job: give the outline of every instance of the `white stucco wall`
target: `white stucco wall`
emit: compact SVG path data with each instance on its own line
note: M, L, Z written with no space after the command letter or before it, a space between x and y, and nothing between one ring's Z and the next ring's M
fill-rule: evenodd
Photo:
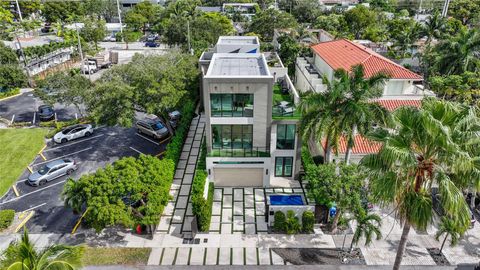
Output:
M326 75L329 81L332 81L333 79L334 72L332 68L320 57L318 55L314 55L314 63L318 70L319 70L321 74L320 76L322 77L322 74Z
M262 168L264 173L263 174L263 186L268 187L270 183L270 175L272 172L270 169L271 161L270 157L261 158L253 157L252 158L248 157L243 158L227 157L206 157L206 164L208 176L209 181L215 182L215 174L213 169L216 168ZM264 162L261 164L216 164L213 162L240 162L238 161L245 162L245 161L252 162Z

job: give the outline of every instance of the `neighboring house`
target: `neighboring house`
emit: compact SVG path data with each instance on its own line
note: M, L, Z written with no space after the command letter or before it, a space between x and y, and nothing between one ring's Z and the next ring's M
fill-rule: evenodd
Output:
M248 20L252 20L250 19L259 11L259 7L257 3L224 3L222 7L222 11L230 18L236 13L240 14Z
M126 8L130 8L141 2L145 1L149 1L153 4L165 5L165 0L119 0L119 4L123 7Z
M382 97L371 102L377 102L384 106L388 110L392 111L401 106L420 106L422 99L426 96L433 96L433 93L423 88L422 84L423 78L419 75L392 61L364 46L354 42L344 39L340 39L321 43L311 46L313 57L298 57L296 63L295 86L299 91L312 91L321 92L326 90L326 86L322 79L324 75L331 82L334 78L334 71L340 69L351 70L352 66L360 64L364 65L365 76L369 77L379 72L384 72L392 76L385 85ZM362 137L357 135L355 139L356 144L352 152L352 162L358 161L367 154L374 153L379 149L379 145L369 141ZM346 140L342 138L338 149L339 155L332 157L337 160L343 160L346 149ZM311 149L315 152L323 154L322 146L317 143L317 149ZM310 148L314 145L310 142Z
M200 60L200 67L202 71L202 95L206 118L207 169L209 179L217 186L250 186L263 187L288 185L290 181L297 179L300 166L300 140L297 135L299 117L295 107L299 97L287 74L287 70L275 53L260 53L260 45L257 37L249 36L221 36L213 50L202 53Z

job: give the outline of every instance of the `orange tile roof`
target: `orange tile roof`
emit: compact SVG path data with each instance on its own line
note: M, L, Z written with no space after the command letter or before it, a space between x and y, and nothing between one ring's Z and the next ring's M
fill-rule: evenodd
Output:
M392 79L399 79L422 80L423 77L401 66L373 51L366 47L348 40L346 39L339 39L320 43L312 46L313 51L325 61L332 69L336 70L342 68L349 71L353 65L363 64L365 72L367 78L379 72L385 72L389 74Z
M391 100L387 100L381 99L383 100L375 100L375 101L384 107L389 111L393 111L398 108L402 106L407 106L420 107L421 105L421 100L399 100L395 99Z

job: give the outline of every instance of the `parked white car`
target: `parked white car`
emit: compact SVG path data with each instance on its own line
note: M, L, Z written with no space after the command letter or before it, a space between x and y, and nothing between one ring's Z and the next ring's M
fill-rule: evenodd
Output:
M92 125L88 124L77 124L79 125L75 125L67 127L61 131L54 135L53 140L54 142L59 143L64 143L69 141L72 140L83 137L88 137L93 134L94 131Z

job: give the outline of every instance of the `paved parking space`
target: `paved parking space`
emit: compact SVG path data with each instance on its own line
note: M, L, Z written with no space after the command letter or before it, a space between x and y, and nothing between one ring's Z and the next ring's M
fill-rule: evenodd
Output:
M39 106L44 104L42 100L34 95L33 92L27 92L15 97L1 101L0 102L0 117L4 118L10 121L13 119L14 122L31 122L35 121L38 125L38 118L34 116ZM60 121L65 121L75 119L75 114L79 114L77 110L73 105L67 106L58 103L53 106L57 114L57 119Z
M137 156L141 153L152 155L157 155L165 150L167 141L161 144L146 137L137 136L134 128L127 129L118 127L104 127L96 130L92 136L61 144L48 143L48 147L43 152L44 160L39 154L30 166L33 170L37 170L47 162L62 158L72 158L78 163L78 169L70 176L76 179L80 178L83 174L95 172L99 168L111 163L120 158L127 156ZM27 184L26 180L30 172L26 170L16 183L16 188L19 193L19 198L12 191L0 200L0 209L14 209L19 212L36 206L37 213L28 224L29 230L33 232L55 232L60 233L70 232L78 217L73 215L71 210L65 209L60 197L67 176L61 177L39 187L33 187Z

